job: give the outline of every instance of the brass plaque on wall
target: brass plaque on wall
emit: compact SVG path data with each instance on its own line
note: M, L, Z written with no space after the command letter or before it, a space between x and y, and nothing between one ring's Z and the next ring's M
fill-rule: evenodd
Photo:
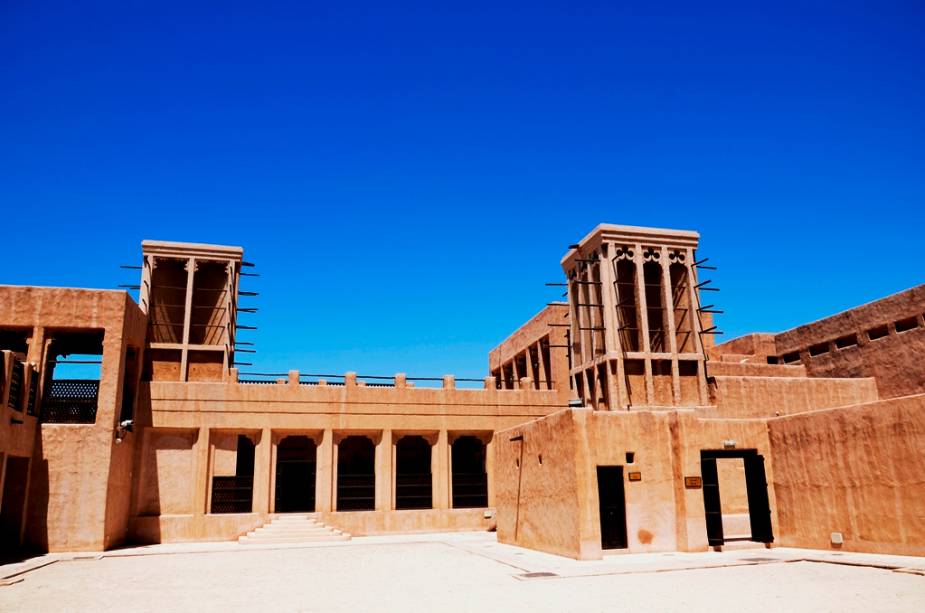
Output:
M699 476L691 476L684 478L685 487L689 489L698 489L702 488L702 478Z
M641 472L629 472L628 475L628 480L632 482L637 481L641 481Z

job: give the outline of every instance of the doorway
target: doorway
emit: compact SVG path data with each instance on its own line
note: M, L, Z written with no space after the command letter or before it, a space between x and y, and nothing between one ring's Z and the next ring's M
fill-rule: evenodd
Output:
M627 549L626 511L623 472L623 466L598 466L597 471L600 517L601 543L603 549Z
M6 470L0 506L0 552L11 553L17 550L21 544L21 537L25 507L28 475L29 458L23 457L7 456ZM0 470L2 470L2 456L0 456Z
M756 450L701 450L701 468L705 515L709 546L721 546L727 542L738 541L773 542L773 536L764 457L758 454ZM738 527L731 512L744 510L748 520ZM737 486L732 473L739 470L744 474L744 492L741 486ZM725 504L726 515L720 490L724 485L726 489L725 498L739 501ZM741 464L728 462L728 460L740 460Z
M486 452L484 443L476 436L467 435L458 437L452 444L451 460L452 468L452 508L482 508L488 506L486 462L485 458Z
M286 436L277 446L275 493L275 512L280 513L303 512L315 512L316 444L312 439L306 436Z
M368 436L355 435L345 437L338 445L337 478L337 490L336 511L356 511L375 510L375 446Z
M415 435L402 436L396 444L395 508L399 510L406 509L432 509L431 445L424 437Z

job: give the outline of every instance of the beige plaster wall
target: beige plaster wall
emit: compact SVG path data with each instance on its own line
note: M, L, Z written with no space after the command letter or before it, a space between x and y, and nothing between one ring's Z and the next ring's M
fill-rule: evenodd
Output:
M357 386L349 377L347 385L300 385L296 374L282 384L149 382L142 385L140 424L143 440L138 458L142 477L136 483L136 509L131 525L132 539L145 542L234 539L271 516L274 503L275 446L285 434L309 434L318 444L316 472L316 515L353 534L488 529L494 527L494 512L485 517L485 509L451 509L449 443L455 435L475 434L487 442L487 469L490 475L494 457L492 433L553 412L563 407L556 391L533 390L455 389L451 383L439 388L377 387ZM376 510L367 512L335 512L337 440L352 434L368 436L376 446ZM402 434L424 434L433 446L434 510L394 511L393 444ZM240 514L238 520L206 513L212 476L235 474L237 435L248 434L255 442L254 513ZM179 450L163 433L197 432L196 442ZM498 486L489 478L489 512ZM159 518L147 517L161 505Z
M817 412L768 420L774 456L774 488L779 504L777 513L781 528L780 544L786 546L831 549L831 532L842 532L846 550L925 556L925 394L865 404L843 409Z
M768 417L843 406L879 399L874 379L831 379L825 378L716 376L713 396L716 409L709 412L710 416L751 418Z
M597 465L620 465L624 467L628 552L681 551L702 551L708 549L702 489L685 489L684 476L700 476L700 450L722 449L730 442L738 449L754 449L765 457L769 484L773 475L765 420L727 419L700 419L691 411L647 411L613 412L570 409L497 434L498 458L494 474L500 492L497 498L499 541L581 559L601 558L599 505L596 476ZM741 524L740 508L745 497L743 481L729 484L721 492L729 501L730 516ZM524 457L520 502L511 492L516 492L516 472L508 472L519 457L519 442L510 439L523 435ZM774 493L769 487L769 500L772 511L777 508ZM629 481L629 472L640 472L640 481ZM635 455L633 464L626 464L626 453L632 451ZM777 523L772 512L772 528L777 532ZM543 465L535 460L542 453Z
M582 412L566 410L496 435L497 452L493 475L497 490L496 499L498 510L497 526L498 540L503 543L513 544L581 559L583 534L590 530L590 526L581 527L582 517L587 515L587 506L581 498L587 487L587 466L589 455L587 446L579 447L579 431L584 432L583 423L576 426L575 419L583 421L587 418Z
M139 475L137 485L139 493L138 514L144 516L152 515L189 514L194 512L195 478L195 445L198 439L198 430L176 429L147 429L144 433L143 452L138 471Z
M117 291L1 286L0 291L0 320L5 325L28 327L47 338L57 330L96 329L104 332L96 422L92 425L42 424L39 429L31 467L25 539L31 544L52 551L81 550L102 550L124 540L128 519L131 488L134 435L127 434L118 448L115 443L115 430L121 406L123 359L126 346L130 344L140 350L144 342L145 318L126 292ZM45 357L39 353L37 362L42 363Z

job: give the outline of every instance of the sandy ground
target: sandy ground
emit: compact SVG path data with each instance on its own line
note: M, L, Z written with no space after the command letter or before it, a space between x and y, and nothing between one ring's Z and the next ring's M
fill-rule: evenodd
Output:
M12 576L0 590L0 611L64 611L68 610L197 611L273 610L290 611L580 611L925 611L925 559L853 554L816 554L806 550L759 549L718 553L613 555L601 561L581 562L498 544L489 534L445 534L408 537L370 537L330 546L255 548L228 543L147 547L78 557L48 557L20 567L0 567L0 576ZM912 567L911 573L854 564ZM553 576L527 577L527 573L549 573Z

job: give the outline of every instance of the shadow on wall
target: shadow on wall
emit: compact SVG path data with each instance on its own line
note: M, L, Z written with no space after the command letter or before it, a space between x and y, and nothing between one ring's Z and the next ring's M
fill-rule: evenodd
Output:
M156 544L161 542L160 517L162 510L157 451L151 439L152 435L150 428L152 421L149 387L143 383L139 387L139 392L134 417L134 427L137 438L134 459L135 470L132 485L133 489L130 506L128 530L126 536L126 545ZM193 481L192 475L180 475L181 478L188 478Z
M23 559L32 555L48 552L48 522L49 490L49 471L48 462L45 458L41 433L36 434L32 458L29 483L27 492L28 500L26 511L26 522L21 546L18 551Z

